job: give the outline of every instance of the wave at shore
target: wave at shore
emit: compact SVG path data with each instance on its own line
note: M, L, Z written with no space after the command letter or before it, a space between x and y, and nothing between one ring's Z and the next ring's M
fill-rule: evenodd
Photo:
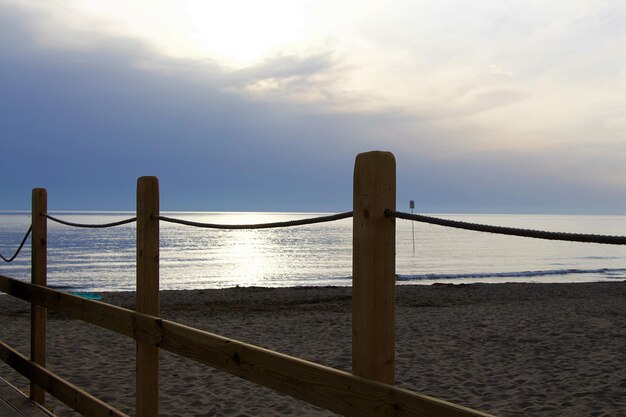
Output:
M433 274L397 275L396 278L399 281L447 280L465 280L477 278L529 278L534 277L557 276L584 274L588 274L599 275L607 279L621 279L626 278L626 268L602 268L600 269L559 269L549 270L527 271L496 272L472 273Z

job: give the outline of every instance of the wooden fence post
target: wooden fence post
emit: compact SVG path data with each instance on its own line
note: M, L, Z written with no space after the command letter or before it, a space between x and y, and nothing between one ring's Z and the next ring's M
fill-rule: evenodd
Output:
M47 213L47 193L46 189L38 188L32 189L32 204L31 219L32 225L31 248L31 284L47 286L47 220L44 214ZM45 368L46 356L46 335L47 313L45 308L31 303L31 331L30 354L31 360ZM30 398L43 406L45 402L45 390L31 381L30 386Z
M137 277L136 300L136 311L158 317L160 313L159 300L159 221L156 217L159 213L159 200L158 179L154 177L139 177L137 184L137 260L136 271ZM159 348L144 342L137 342L136 347L136 417L154 417L159 415Z
M385 383L394 384L394 373L395 325L394 321L395 303L395 218L385 216L385 209L395 210L396 191L395 176L395 159L392 153L376 151L357 155L354 171L353 210L353 274L352 297L352 366L354 374Z

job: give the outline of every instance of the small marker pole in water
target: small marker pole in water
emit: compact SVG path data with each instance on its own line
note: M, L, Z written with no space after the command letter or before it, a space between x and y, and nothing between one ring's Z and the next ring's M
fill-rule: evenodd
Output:
M415 249L414 230L414 223L412 220L411 224L412 228L412 239L413 253L415 253ZM410 204L411 214L413 214L413 210L415 206L414 200L410 200Z

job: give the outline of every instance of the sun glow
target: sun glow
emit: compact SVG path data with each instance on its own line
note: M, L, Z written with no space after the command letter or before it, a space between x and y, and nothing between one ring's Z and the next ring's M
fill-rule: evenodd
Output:
M297 42L304 23L303 11L298 2L290 1L251 2L239 0L235 1L213 3L199 2L189 2L185 8L185 17L189 24L190 42L197 51L204 50L239 65L248 64L259 60L279 47L289 45Z
M135 1L131 2L115 0L106 1L92 0L76 2L75 6L85 14L105 19L107 28L147 39L159 49L171 56L200 58L207 57L213 58L228 66L243 67L262 60L265 56L293 49L303 40L305 28L306 1L290 0L270 0L262 2L242 0L233 0L226 2L209 2L197 0L173 1L169 0L155 1Z

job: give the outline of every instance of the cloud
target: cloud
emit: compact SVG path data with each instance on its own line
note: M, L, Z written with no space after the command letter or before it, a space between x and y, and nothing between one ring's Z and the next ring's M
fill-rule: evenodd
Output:
M143 174L160 176L164 209L228 210L345 210L351 206L352 163L357 152L373 149L393 150L398 160L399 200L415 199L423 210L470 211L597 211L616 210L626 202L626 185L622 183L624 142L606 132L617 132L624 115L613 110L623 102L618 93L610 103L604 94L589 96L584 88L565 96L570 106L564 109L561 85L551 86L551 80L530 79L508 60L484 60L475 79L475 65L451 58L453 64L408 80L401 74L388 82L416 96L407 102L344 84L359 68L343 51L323 48L291 54L277 54L245 69L231 70L212 58L184 59L165 56L144 39L97 29L63 29L60 18L44 8L22 8L4 1L0 15L0 116L3 150L1 157L6 184L0 209L27 208L31 187L48 187L52 209L133 209L135 179ZM599 110L575 127L582 133L573 138L569 113L580 114L593 108ZM585 139L599 127L606 130L593 143L593 152L568 145L591 143ZM515 73L515 77L498 77L492 73L491 61Z
M310 55L282 55L271 56L255 65L226 73L223 81L225 85L231 84L230 90L247 94L248 96L263 100L300 102L327 103L332 104L333 99L337 98L333 91L336 84L335 80L340 70L330 51L324 52L314 52Z

